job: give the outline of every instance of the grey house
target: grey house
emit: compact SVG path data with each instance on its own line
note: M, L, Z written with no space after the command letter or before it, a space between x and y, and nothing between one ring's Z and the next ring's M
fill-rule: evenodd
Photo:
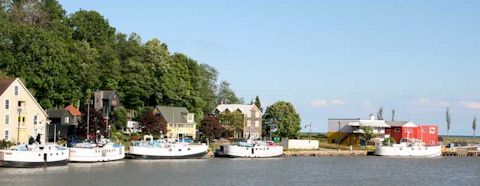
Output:
M66 109L53 109L47 111L48 115L48 119L51 121L49 126L48 124L48 141L54 141L55 131L57 139L67 139L75 135L76 131L76 128L79 122L79 118L75 116L74 116Z
M112 112L115 108L116 107L120 105L120 103L119 99L117 95L114 91L110 90L97 90L94 94L94 109L98 111L101 111L104 118L107 122L111 118L112 114Z

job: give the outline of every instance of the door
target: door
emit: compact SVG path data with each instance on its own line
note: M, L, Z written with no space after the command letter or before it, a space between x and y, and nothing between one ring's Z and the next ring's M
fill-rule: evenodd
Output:
M25 129L20 129L19 132L19 143L25 143L27 142L26 133Z

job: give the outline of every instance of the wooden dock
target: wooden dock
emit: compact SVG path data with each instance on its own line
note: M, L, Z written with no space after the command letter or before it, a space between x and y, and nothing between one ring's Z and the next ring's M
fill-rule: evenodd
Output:
M480 151L474 149L452 148L454 149L443 148L442 151L442 156L454 156L471 157L480 157Z
M340 151L336 150L305 150L303 151L284 151L284 157L341 157L360 156L366 156L368 151L352 150L353 151L345 150Z

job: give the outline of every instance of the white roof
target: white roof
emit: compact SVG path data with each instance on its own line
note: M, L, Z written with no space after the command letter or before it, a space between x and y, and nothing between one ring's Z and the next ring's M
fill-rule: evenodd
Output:
M228 111L233 112L237 110L240 110L240 112L245 113L254 109L259 111L259 109L254 104L250 105L244 104L221 104L216 107L216 108L219 112L223 112L227 110L230 110Z
M365 126L372 127L377 127L390 128L390 126L386 124L384 120L357 120L359 121L354 121L349 123L348 126L354 126L367 127Z

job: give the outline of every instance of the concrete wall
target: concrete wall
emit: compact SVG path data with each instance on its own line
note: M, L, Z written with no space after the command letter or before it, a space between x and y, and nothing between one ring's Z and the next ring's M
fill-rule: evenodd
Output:
M282 141L282 145L284 148L291 149L318 149L319 147L319 141L317 140L299 140L287 139Z

